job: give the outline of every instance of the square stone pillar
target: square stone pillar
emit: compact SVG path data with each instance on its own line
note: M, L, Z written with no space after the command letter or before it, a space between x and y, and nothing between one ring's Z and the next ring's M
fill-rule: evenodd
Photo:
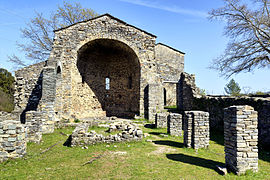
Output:
M163 104L164 104L163 99L163 88L162 84L149 84L148 87L148 118L150 122L154 122L155 120L155 115L160 112L164 109Z
M191 147L195 149L203 148L207 148L209 145L209 140L210 136L209 129L209 114L208 112L198 111L185 111L184 114L184 145L187 147Z
M155 127L158 128L165 128L167 127L167 123L168 113L157 113L155 119Z
M167 133L168 133L173 136L182 136L182 115L177 113L173 113L169 114L168 118L168 122Z
M239 175L244 173L250 169L254 171L258 171L258 146L257 148L258 140L258 130L257 125L258 127L257 112L250 106L233 106L224 109L224 137L225 159L226 167L231 171Z

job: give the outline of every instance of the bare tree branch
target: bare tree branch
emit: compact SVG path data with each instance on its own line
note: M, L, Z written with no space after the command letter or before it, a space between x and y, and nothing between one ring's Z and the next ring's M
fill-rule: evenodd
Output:
M225 20L227 23L224 34L232 40L227 44L227 47L223 55L213 60L212 65L210 65L210 68L220 71L221 75L228 77L232 75L243 71L248 72L253 70L256 68L261 68L270 67L269 55L270 55L270 12L269 14L270 0L253 0L254 6L253 8L248 8L249 5L243 4L241 0L224 0L225 6L218 9L214 9L209 12L210 19L220 19Z

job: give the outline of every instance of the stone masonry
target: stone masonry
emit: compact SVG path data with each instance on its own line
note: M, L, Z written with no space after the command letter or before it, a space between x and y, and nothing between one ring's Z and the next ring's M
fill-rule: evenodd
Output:
M71 138L71 146L77 146L92 145L98 143L109 143L125 141L137 141L142 139L143 135L143 133L141 129L135 125L131 123L116 122L112 124L111 124L107 132L113 132L115 131L119 133L113 135L111 134L110 134L106 136L102 134L98 134L94 131L92 131L88 132L88 129L89 125L85 123L78 125L72 133Z
M257 116L257 112L250 106L231 106L231 107L224 109L224 135L225 157L225 162L228 169L233 172L239 175L244 173L248 170L258 171L258 146L257 148L258 140L258 131L257 127L258 125Z
M155 127L158 128L165 128L167 127L167 123L168 113L164 113L166 112L162 113L157 113L155 119Z
M18 121L7 120L5 121L0 122L0 163L9 159L23 157L26 153L26 145L25 128L23 124L22 124Z
M207 148L209 145L210 134L209 123L209 114L208 112L198 111L185 111L184 114L184 145L187 147L191 147L195 149L203 148Z
M173 136L182 136L182 115L177 113L170 113L168 117L167 133Z

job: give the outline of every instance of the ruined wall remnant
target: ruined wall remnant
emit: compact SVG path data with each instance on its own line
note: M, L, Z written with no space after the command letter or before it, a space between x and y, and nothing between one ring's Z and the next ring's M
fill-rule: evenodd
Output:
M45 119L43 117L43 113L41 112L33 111L30 111L26 112L26 121L25 125L26 129L27 137L26 139L28 143L29 142L40 143L42 139L42 127L45 122Z
M177 113L170 113L168 117L167 133L168 133L173 136L182 136L182 115Z
M223 120L224 116L224 108L235 105L248 105L253 107L258 113L258 119L259 141L259 145L263 147L266 147L270 145L270 136L269 138L270 130L270 98L250 97L245 96L241 97L216 96L204 96L206 97L196 98L193 103L193 109L196 110L200 110L209 112L210 123L210 127L215 129L218 130L223 130L223 126L224 122Z
M162 113L156 113L155 120L155 127L158 128L167 128L167 123L168 113L164 113L166 112Z
M9 159L23 157L26 153L26 145L25 128L23 124L22 124L18 121L9 120L5 120L0 122L0 163Z
M71 146L78 146L91 145L99 143L109 143L127 141L137 141L142 139L143 135L143 134L142 130L135 125L130 123L122 122L116 122L112 124L111 124L107 132L111 132L115 131L119 132L119 133L112 135L108 135L98 134L94 131L92 131L88 132L88 124L84 123L85 124L80 124L76 127L72 133L71 138Z
M237 174L244 174L248 170L258 171L258 146L257 148L258 140L258 131L257 127L258 123L257 116L257 112L250 106L231 106L231 107L224 109L224 136L225 156L225 160L227 168L233 172Z
M209 123L209 114L208 112L196 111L186 111L185 110L183 120L184 118L184 145L187 147L191 147L195 149L203 148L207 148L209 145L210 134Z
M148 105L147 110L148 108L148 118L150 122L155 122L155 117L157 112L161 112L164 108L163 103L163 88L161 84L149 84L148 87Z
M200 97L199 92L199 88L196 86L195 81L195 75L193 74L189 75L188 73L182 73L179 81L177 87L177 105L179 110L190 111L188 110L193 110L193 103L194 99Z

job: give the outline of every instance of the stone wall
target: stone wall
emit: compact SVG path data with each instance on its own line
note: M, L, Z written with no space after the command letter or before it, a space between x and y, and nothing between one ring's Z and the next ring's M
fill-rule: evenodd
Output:
M184 145L187 147L191 147L195 149L203 148L207 148L209 145L210 134L209 123L209 114L208 112L196 111L186 111L185 110L183 120L184 118Z
M257 112L250 106L231 106L231 107L224 109L224 134L225 156L225 160L227 168L231 171L237 174L243 174L250 169L254 171L258 171L258 146L257 148L258 140L258 131L257 127L258 123L257 116Z
M26 144L25 129L24 125L17 121L9 120L4 121L0 122L0 163L9 159L23 157L26 153Z
M28 142L40 143L42 139L42 127L44 123L45 120L41 117L43 116L42 112L33 111L30 111L26 112L26 121L25 126L26 124L27 141Z
M46 64L46 62L44 61L21 69L15 72L15 85L14 100L15 108L14 106L14 111L20 111L21 113L21 120L24 124L25 120L25 112L32 110L37 110L39 102L42 96L42 90L43 68Z
M160 78L163 84L164 90L164 105L167 106L174 106L177 104L176 91L176 85L180 76L183 71L184 73L184 53L161 43L157 43L155 47L155 60L157 64L157 71Z
M167 128L167 123L168 113L156 113L155 120L155 127L158 128Z
M243 97L231 97L221 96L217 97L208 96L200 98L194 100L194 102L193 109L198 110L206 111L209 112L210 116L210 124L211 128L220 129L218 130L223 130L223 128L224 108L235 105L248 105L253 107L258 113L258 120L259 140L259 144L260 146L264 146L266 147L270 145L270 136L269 138L270 130L270 99L268 98Z
M182 136L182 115L177 113L170 113L168 117L167 133L173 136Z
M164 101L164 106L176 106L177 104L177 83L179 82L175 81L163 81L163 89L164 87L163 91Z
M148 115L147 118L151 122L155 122L155 117L157 112L162 112L164 110L163 101L164 100L163 95L163 88L161 84L149 84L148 87L148 94L144 94L148 96L148 99L146 101L148 106L146 107Z
M185 73L182 73L179 81L177 87L177 106L179 110L187 111L192 110L193 110L193 103L194 99L200 97L199 92L199 90L195 83L195 75L193 74L190 75L190 74L183 72Z

